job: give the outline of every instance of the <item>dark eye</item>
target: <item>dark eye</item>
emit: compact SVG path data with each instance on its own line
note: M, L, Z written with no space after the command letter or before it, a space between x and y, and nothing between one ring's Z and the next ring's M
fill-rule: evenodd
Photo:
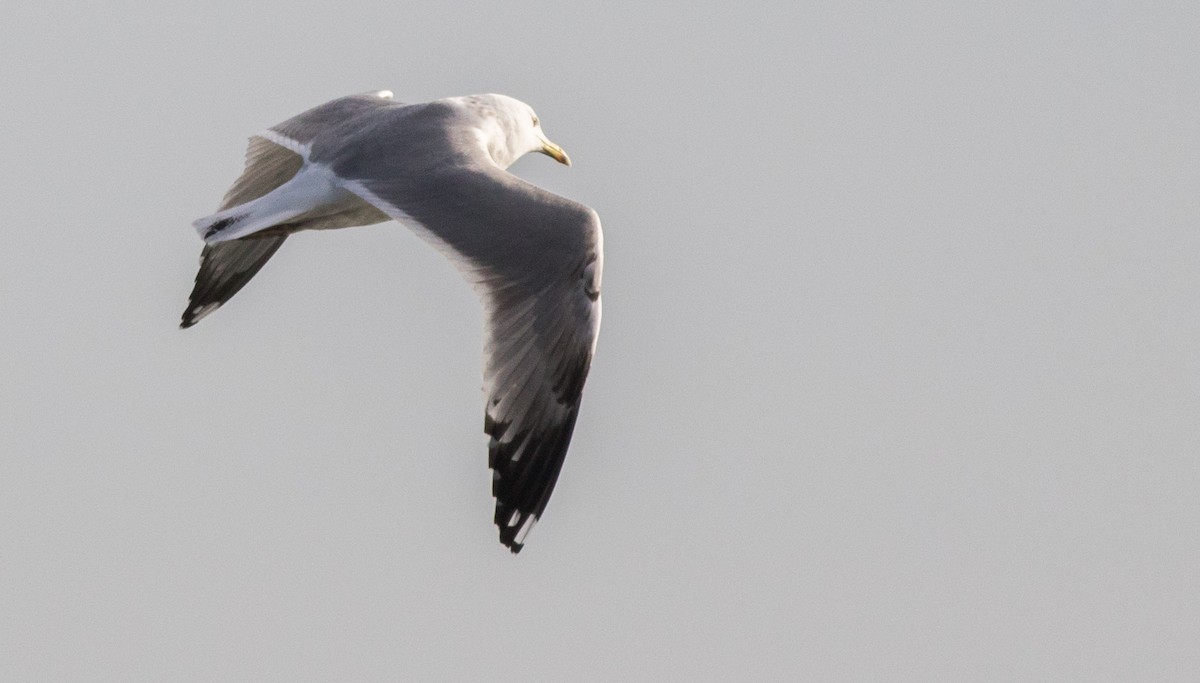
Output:
M533 115L532 119L532 123L534 127L540 126L539 125L539 120L537 116Z

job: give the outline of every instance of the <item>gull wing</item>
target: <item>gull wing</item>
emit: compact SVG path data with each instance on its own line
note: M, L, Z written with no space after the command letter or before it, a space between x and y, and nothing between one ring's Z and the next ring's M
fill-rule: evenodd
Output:
M599 248L572 268L541 279L536 286L493 280L484 292L485 322L484 390L488 398L485 415L485 431L489 436L489 465L493 470L493 494L496 499L494 520L499 529L501 542L518 553L527 535L542 514L562 468L579 410L583 386L593 357L601 316L600 294L591 282L598 277Z
M260 198L292 179L305 162L304 155L315 137L322 131L359 114L387 105L395 105L390 91L379 91L335 99L302 113L250 138L243 173L226 193L218 212ZM188 328L232 298L270 259L286 239L286 229L272 234L208 245L203 248L200 258L200 266L180 327Z
M493 471L493 493L496 499L495 518L502 544L519 553L530 530L542 514L559 475L578 414L583 386L592 360L601 318L602 231L594 210L541 189L496 168L479 165L432 174L384 175L345 180L345 187L414 230L448 255L481 294L485 312L484 389L486 397L485 431L489 436L489 465Z

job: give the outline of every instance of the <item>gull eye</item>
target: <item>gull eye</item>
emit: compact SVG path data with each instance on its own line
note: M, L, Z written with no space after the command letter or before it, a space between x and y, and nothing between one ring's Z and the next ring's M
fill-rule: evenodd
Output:
M536 115L532 115L532 123L534 127L536 127L540 125L539 119Z

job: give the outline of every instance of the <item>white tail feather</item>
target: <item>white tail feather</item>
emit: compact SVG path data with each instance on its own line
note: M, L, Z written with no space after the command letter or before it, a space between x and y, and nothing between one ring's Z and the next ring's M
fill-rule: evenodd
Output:
M339 179L324 166L306 164L292 179L262 197L194 221L193 226L206 243L212 244L240 238L284 223L296 217L332 203L345 196L348 192L340 187Z

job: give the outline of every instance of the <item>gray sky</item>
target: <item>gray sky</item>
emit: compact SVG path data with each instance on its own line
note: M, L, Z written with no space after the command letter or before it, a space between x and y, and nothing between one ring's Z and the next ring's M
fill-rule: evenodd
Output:
M675 5L299 3L90 4L18 3L0 26L0 197L6 228L0 264L0 676L4 680L842 680L1194 680L1200 676L1200 267L1200 14L1195 3L864 3ZM177 329L201 246L189 222L212 211L240 169L246 136L332 97L386 87L404 102L492 90L527 100L575 163L569 171L538 155L512 168L531 181L597 208L606 230L604 327L571 451L555 494L523 554L514 558L496 542L482 425L480 307L448 261L396 223L295 238L232 303L187 333Z

